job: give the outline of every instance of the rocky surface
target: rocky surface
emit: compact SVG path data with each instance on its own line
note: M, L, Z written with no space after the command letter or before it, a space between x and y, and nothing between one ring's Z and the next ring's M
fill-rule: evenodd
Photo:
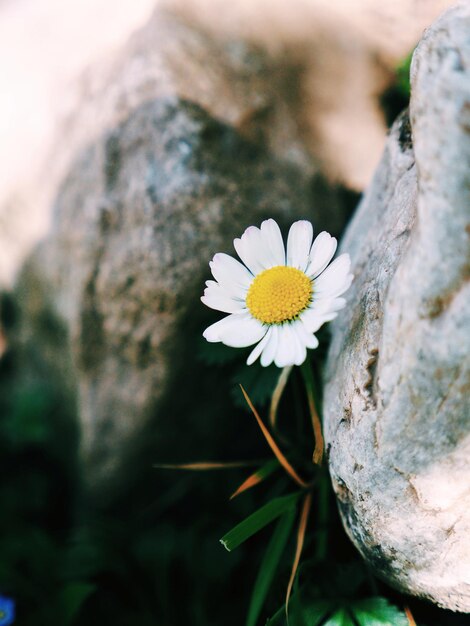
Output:
M63 162L70 162L54 201L51 232L25 267L17 290L25 322L24 336L33 337L46 355L50 336L34 330L45 308L57 327L64 328L69 340L59 347L57 358L67 376L64 385L77 380L78 413L83 427L82 448L88 482L101 490L125 464L124 457L155 417L155 432L166 430L157 419L173 384L199 367L194 354L187 354L187 347L204 326L199 299L212 255L218 251L232 252L232 240L247 226L271 215L286 224L296 217L307 217L338 234L346 217L343 200L318 174L315 162L308 153L288 102L291 96L285 88L286 75L273 73L270 59L257 48L239 41L223 42L169 14L157 11L149 23L112 62L92 69L83 80L80 107L62 129L67 140L58 147ZM62 166L51 165L52 179Z
M470 341L470 291L469 274L470 194L470 7L467 2L446 13L426 32L413 57L410 117L404 115L394 125L378 170L346 234L341 250L351 253L355 280L348 296L349 305L333 325L333 339L327 365L325 395L325 432L331 475L346 530L362 554L386 580L406 592L427 598L443 607L459 611L470 611L470 366L468 352Z

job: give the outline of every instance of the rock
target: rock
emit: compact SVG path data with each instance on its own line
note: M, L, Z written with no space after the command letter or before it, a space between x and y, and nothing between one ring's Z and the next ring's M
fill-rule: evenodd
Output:
M165 431L160 415L177 381L192 377L200 365L187 347L204 329L204 308L198 300L209 272L208 263L216 251L232 252L232 240L248 226L272 215L286 225L297 217L308 217L337 234L347 217L342 195L326 184L303 145L300 131L283 99L291 97L272 76L267 55L242 42L222 42L166 13L157 12L145 29L137 34L113 62L93 69L83 80L81 105L63 128L64 141L56 146L62 163L51 165L51 179L66 170L54 203L51 232L25 266L17 291L25 319L25 336L48 345L49 337L33 331L44 307L57 327L64 327L69 340L61 345L57 361L66 374L65 386L76 381L79 417L83 427L82 450L88 483L97 491L112 491L108 486L128 463L124 457L138 448L150 431ZM190 438L190 415L178 422ZM152 460L158 460L157 445ZM50 353L45 344L40 351Z
M58 187L78 152L110 127L127 118L129 109L157 95L177 94L197 102L217 118L232 125L249 138L263 138L273 152L313 172L319 168L330 179L360 191L367 185L383 148L386 128L379 98L394 80L395 67L408 55L426 25L453 0L397 0L391 4L376 0L356 0L353 12L348 1L297 0L295 10L283 0L175 0L161 0L147 27L137 31L128 46L123 44L150 7L149 0L122 0L117 8L108 0L76 4L75 8L61 9L57 0L42 0L39 18L37 3L30 0L0 11L0 59L5 57L4 74L12 77L5 98L0 101L0 118L9 120L0 131L0 160L4 161L0 177L0 286L11 285L25 257L49 228L50 209ZM101 32L101 17L113 10L105 32ZM86 65L92 65L84 80L77 80ZM114 52L123 46L122 55Z
M392 3L385 3L380 0L354 0L354 11L349 0L296 0L295 7L283 0L237 0L228 4L225 0L163 0L163 4L192 23L222 40L244 41L268 53L272 63L271 79L285 78L279 85L291 95L288 104L302 133L302 142L305 150L321 165L321 169L329 178L361 191L368 185L384 147L386 127L379 100L381 94L395 81L395 70L411 52L422 32L444 9L452 4L452 0L427 0L423 3L412 0L396 0Z
M457 611L470 611L470 395L469 364L470 326L469 241L470 227L470 6L466 2L447 12L426 31L413 57L410 120L405 113L393 126L381 164L342 242L342 251L351 253L355 279L348 296L349 305L332 326L333 337L327 364L324 404L325 433L332 480L345 528L358 549L379 575L397 588Z

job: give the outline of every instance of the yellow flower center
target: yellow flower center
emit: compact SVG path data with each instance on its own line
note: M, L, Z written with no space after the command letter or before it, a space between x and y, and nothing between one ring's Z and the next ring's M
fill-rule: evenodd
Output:
M253 317L267 324L278 324L295 319L308 305L312 296L312 282L303 272L295 268L286 266L276 266L263 271L256 276L250 286L246 299L246 304Z

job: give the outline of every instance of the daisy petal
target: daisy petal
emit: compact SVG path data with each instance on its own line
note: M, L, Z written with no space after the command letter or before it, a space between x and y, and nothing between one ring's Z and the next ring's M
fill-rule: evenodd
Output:
M313 287L314 297L321 295L322 297L326 296L332 298L339 296L347 290L352 282L353 276L349 273L350 267L350 258L348 254L342 254L329 265L326 270L315 279Z
M290 324L284 324L279 327L279 340L274 361L276 366L282 368L290 365L294 365L296 360L297 346L295 338Z
M295 322L296 326L296 330L298 334L303 342L305 344L306 348L313 349L317 348L319 344L317 337L312 333L308 331L307 327L304 323L302 319L300 319Z
M210 296L227 297L244 304L246 299L246 292L240 288L231 290L213 280L207 280L206 283L206 287L204 291L204 296ZM233 295L234 290L238 295Z
M205 295L201 297L201 301L207 306L212 309L227 313L231 313L240 312L246 310L244 303L229 297L224 296L210 295Z
M261 230L261 234L266 246L269 250L270 255L270 266L285 265L285 250L282 235L278 225L273 219L269 219L262 222L260 230Z
M221 342L230 347L247 347L261 340L267 332L267 327L253 317L246 311L241 313L234 313L226 317L207 328L202 335L210 342Z
M247 269L238 261L234 258L224 253L217 253L209 264L211 269L212 274L218 283L233 295L238 295L243 298L253 279L253 277Z
M314 333L325 323L332 320L337 317L337 312L327 312L325 313L316 311L316 310L311 308L303 312L301 316L302 321L308 333Z
M332 298L327 296L323 296L319 293L316 297L314 296L311 303L310 302L309 308L314 310L318 313L324 314L338 311L344 308L346 304L345 298L337 297Z
M214 281L208 280L201 300L205 305L213 309L229 313L246 310L246 305L245 301L234 297L220 285Z
M235 239L233 243L238 255L252 273L255 275L267 267L270 267L270 258L269 249L262 238L260 229L254 226L250 226L244 232L240 239Z
M268 343L271 337L273 327L270 327L261 341L257 345L250 354L247 360L247 365L252 365L258 358Z
M300 366L305 360L307 356L307 350L306 346L302 332L302 326L298 322L294 322L294 323L290 325L295 345L295 349L296 351L294 365Z
M270 366L274 359L277 349L279 338L279 328L276 326L271 326L270 331L270 336L268 342L261 355L260 363L264 367Z
M328 265L335 253L337 246L337 240L329 235L326 231L322 231L315 239L311 248L309 258L309 262L305 273L311 278L314 278L320 274Z
M301 220L294 223L289 230L287 245L287 255L286 264L305 272L309 259L309 253L311 248L313 235L313 229L311 223L306 220Z

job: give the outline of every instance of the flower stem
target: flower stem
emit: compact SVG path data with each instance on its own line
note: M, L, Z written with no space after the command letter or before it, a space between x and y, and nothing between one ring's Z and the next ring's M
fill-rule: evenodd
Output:
M306 388L308 402L315 439L315 445L312 460L314 464L321 465L323 456L324 442L322 432L321 421L315 405L314 376L308 359L301 365L301 370Z

